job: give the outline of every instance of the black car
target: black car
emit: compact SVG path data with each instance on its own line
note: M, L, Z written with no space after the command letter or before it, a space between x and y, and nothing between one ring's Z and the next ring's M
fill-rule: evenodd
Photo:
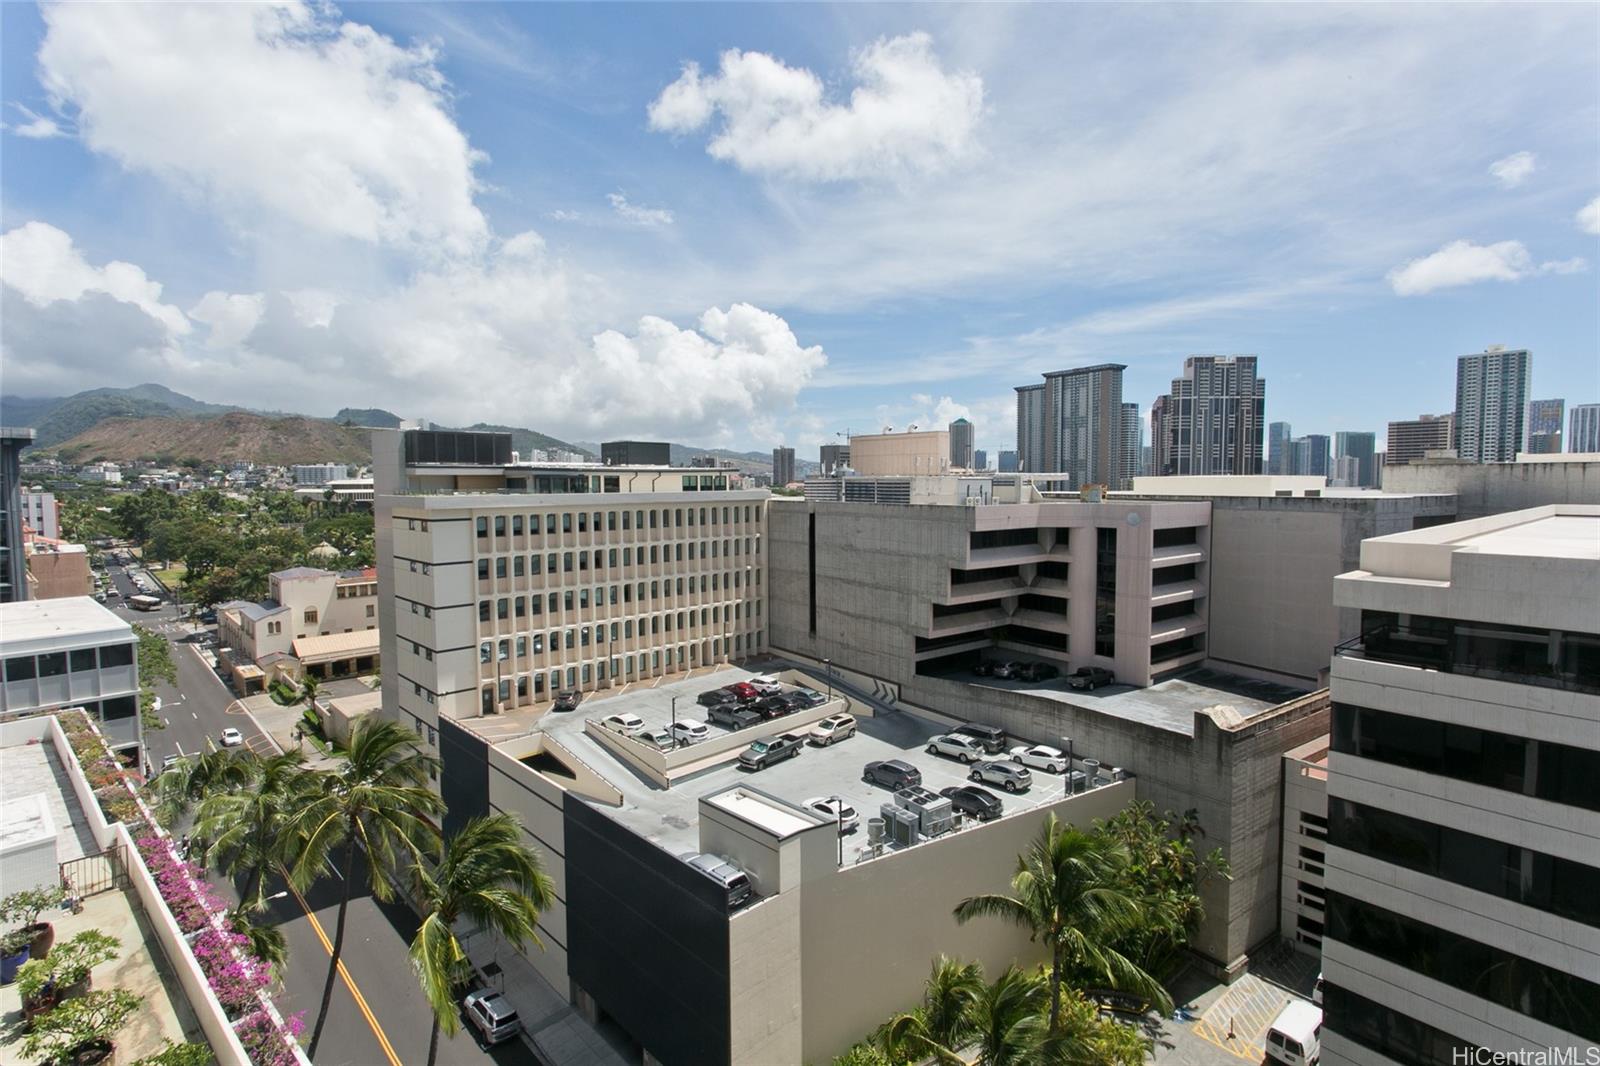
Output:
M551 709L557 712L566 712L576 710L581 700L581 694L576 691L565 691L557 694Z
M920 785L922 780L920 772L917 768L901 760L886 760L868 763L864 768L863 780L869 783L887 787L894 791Z
M741 706L735 702L726 702L707 708L706 717L710 723L722 726L730 730L740 730L759 723L764 720L760 714L752 709Z
M1114 676L1111 671L1097 667L1082 667L1068 677L1068 683L1071 688L1093 690L1103 685L1115 684Z
M1021 679L1033 682L1038 682L1052 679L1059 676L1059 669L1054 665L1042 662L1032 662L1024 665L1020 673Z
M709 707L728 702L734 698L727 688L720 688L700 693L697 697L697 702L700 706Z
M770 720L785 716L793 712L787 697L781 696L766 696L750 706L764 718Z
M993 664L987 660L981 659L972 667L972 673L976 676L984 677L993 676L994 670Z
M793 692L777 697L784 700L792 713L808 709L813 705L808 696L800 692Z
M1003 812L1003 807L1001 799L985 789L973 786L952 786L940 790L940 795L951 800L954 808L980 821L988 821L1000 817Z

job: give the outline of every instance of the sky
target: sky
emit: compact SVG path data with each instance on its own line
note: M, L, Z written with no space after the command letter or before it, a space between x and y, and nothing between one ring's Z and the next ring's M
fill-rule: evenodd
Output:
M1257 354L1267 383L1267 417L1303 434L1365 429L1453 407L1455 358L1498 343L1532 350L1532 398L1600 401L1600 5L952 5L285 4L0 4L0 391L26 397L154 381L205 400L328 416L343 407L383 407L410 418L523 425L572 441L642 437L758 451L788 443L805 459L841 434L972 419L980 449L1014 448L1014 387L1075 365L1125 363L1124 397L1146 411L1191 354Z

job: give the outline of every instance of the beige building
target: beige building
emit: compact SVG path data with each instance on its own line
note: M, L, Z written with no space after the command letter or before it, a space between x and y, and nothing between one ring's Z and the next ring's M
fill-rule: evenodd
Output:
M1514 462L1470 463L1453 458L1416 461L1404 466L1385 466L1383 483L1386 492L1422 494L1453 494L1457 500L1458 518L1466 520L1539 506L1571 504L1600 504L1600 454L1557 453L1553 454L1520 454Z
M92 596L96 589L86 546L35 537L28 540L28 599L35 599Z
M269 574L269 597L262 602L230 601L217 607L219 644L241 692L256 689L278 674L295 680L307 674L321 678L367 673L377 668L379 654L377 576L375 568L337 572L305 566Z
M1319 958L1325 926L1326 890L1324 885L1328 831L1327 772L1329 737L1324 735L1283 754L1283 800L1280 898L1281 902L1280 931L1299 951Z
M946 474L951 470L949 430L939 429L850 436L850 463L856 473L863 476L889 475L893 476Z

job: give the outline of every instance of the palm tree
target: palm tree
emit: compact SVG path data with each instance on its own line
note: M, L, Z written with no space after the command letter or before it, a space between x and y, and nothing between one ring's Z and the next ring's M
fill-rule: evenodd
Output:
M288 951L285 936L279 928L255 923L249 914L238 908L229 912L228 919L233 931L247 938L248 942L247 950L251 954L274 967L280 976L288 958Z
M194 807L213 794L243 787L253 772L249 762L253 757L246 749L217 748L206 753L181 757L174 765L156 776L148 787L158 816L168 827L176 824Z
M308 672L302 681L301 694L301 699L308 711L315 712L315 700L318 693L319 685L318 678Z
M876 1036L884 1052L892 1058L918 1060L932 1058L940 1062L961 1063L957 1050L969 1040L974 1030L972 1011L984 987L981 963L966 963L941 955L935 958L924 992L923 1002L911 1011L898 1014L880 1028Z
M434 1066L441 1029L452 1036L460 1027L455 1007L455 989L468 968L467 956L454 932L458 919L470 919L477 927L493 929L519 950L528 940L542 947L535 929L540 912L555 903L554 882L542 871L538 855L522 842L520 824L508 814L472 818L460 831L444 841L440 863L432 872L421 862L411 868L416 897L425 915L410 947L411 962L434 1013L427 1066Z
M333 869L334 852L342 846L341 871L343 887L329 967L313 1034L306 1053L313 1059L326 1021L340 961L349 901L353 892L358 843L368 858L368 886L376 898L386 902L394 896L387 871L399 868L401 859L414 864L437 849L438 832L430 819L442 813L445 804L427 785L430 775L437 772L438 760L418 749L411 734L390 721L370 716L353 727L346 759L336 768L317 775L319 789L301 810L295 828L303 842L291 873L291 882L303 891L313 880Z
M249 753L239 759L248 771L248 778L237 787L212 793L202 801L197 815L196 832L210 844L207 850L208 865L216 865L231 877L243 872L247 878L240 897L240 907L259 912L267 906L267 873L287 867L293 861L298 839L293 822L303 806L310 800L317 786L316 777L302 768L302 755L293 752L262 758Z
M1144 916L1139 903L1121 888L1116 875L1123 862L1120 848L1106 839L1059 823L1051 813L1038 836L1020 857L1011 883L1014 895L988 894L964 899L955 909L955 918L962 924L976 917L994 917L1028 929L1032 940L1044 942L1051 950L1049 1032L1059 1030L1062 977L1067 968L1091 973L1112 987L1141 995L1167 1012L1171 1000L1158 981L1110 945L1118 934L1136 925Z
M1013 964L992 984L980 985L970 1016L974 1025L979 1054L978 1066L1015 1066L1039 1061L1038 1049L1046 1034L1040 1016L1048 994L1046 984L1038 975L1025 972Z

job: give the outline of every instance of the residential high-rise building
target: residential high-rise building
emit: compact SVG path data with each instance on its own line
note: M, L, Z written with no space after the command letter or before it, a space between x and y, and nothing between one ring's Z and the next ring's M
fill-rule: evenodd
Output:
M1570 453L1593 453L1600 452L1600 404L1575 404L1570 410L1568 431L1566 439L1566 450Z
M1453 439L1459 459L1466 462L1511 462L1522 447L1530 370L1530 355L1526 349L1513 350L1493 345L1483 353L1459 357L1457 369L1455 419Z
M1122 373L1125 367L1119 364L1104 364L1044 374L1044 419L1045 471L1061 473L1069 487L1095 483L1117 489L1121 480L1122 430Z
M1328 436L1319 434L1311 434L1291 441L1292 474L1306 476L1318 476L1327 477L1330 473L1330 441Z
M1041 384L1016 387L1017 397L1017 443L1018 469L1027 472L1041 472L1050 469L1045 463L1045 386Z
M1526 416L1526 445L1524 449L1528 454L1556 454L1562 452L1562 435L1564 416L1564 399L1529 400Z
M1122 407L1121 429L1122 439L1119 488L1131 490L1133 477L1142 476L1143 428L1137 403L1123 402Z
M1388 427L1385 466L1405 465L1423 459L1427 452L1452 448L1454 414L1439 415L1421 415L1418 419L1390 422Z
M1357 478L1350 484L1366 488L1376 487L1378 483L1377 479L1375 457L1375 433L1369 432L1338 431L1334 436L1334 458L1350 457L1358 462Z
M975 449L973 453L972 467L976 470L984 470L988 469L988 454L986 450L980 449Z
M974 453L974 430L970 421L964 418L958 418L948 425L950 448L950 464L952 468L969 469L973 467Z
M1269 475L1285 475L1290 473L1289 450L1288 445L1293 436L1290 422L1272 422L1268 427L1266 471Z
M1017 472L1019 468L1018 453L1014 451L1003 451L998 452L997 471L1001 473Z
M820 447L820 460L821 472L823 476L835 476L850 466L850 449L849 445L825 444Z
M773 450L772 464L773 468L772 482L775 487L781 487L795 481L795 472L794 449L790 447L778 447Z
M1169 475L1261 474L1264 430L1265 382L1258 374L1257 357L1248 355L1226 356L1188 356L1182 377L1173 380L1168 409L1161 421L1170 420L1170 451L1159 473Z
M1163 476L1169 473L1172 462L1174 430L1170 395L1160 395L1155 398L1150 409L1151 436L1150 451L1150 462L1145 465L1146 475Z
M35 433L33 429L0 427L0 603L27 600L26 555L23 539L23 520L20 486L20 452L33 443Z
M1600 810L1600 667L1600 507L1558 504L1365 540L1359 569L1335 580L1335 605L1361 613L1360 637L1339 646L1331 668L1331 749L1327 763L1326 924L1322 941L1325 1022L1321 1040L1324 1065L1520 1061L1533 1049L1583 1054L1600 1042L1600 984L1593 959L1600 950L1600 863L1595 846Z

